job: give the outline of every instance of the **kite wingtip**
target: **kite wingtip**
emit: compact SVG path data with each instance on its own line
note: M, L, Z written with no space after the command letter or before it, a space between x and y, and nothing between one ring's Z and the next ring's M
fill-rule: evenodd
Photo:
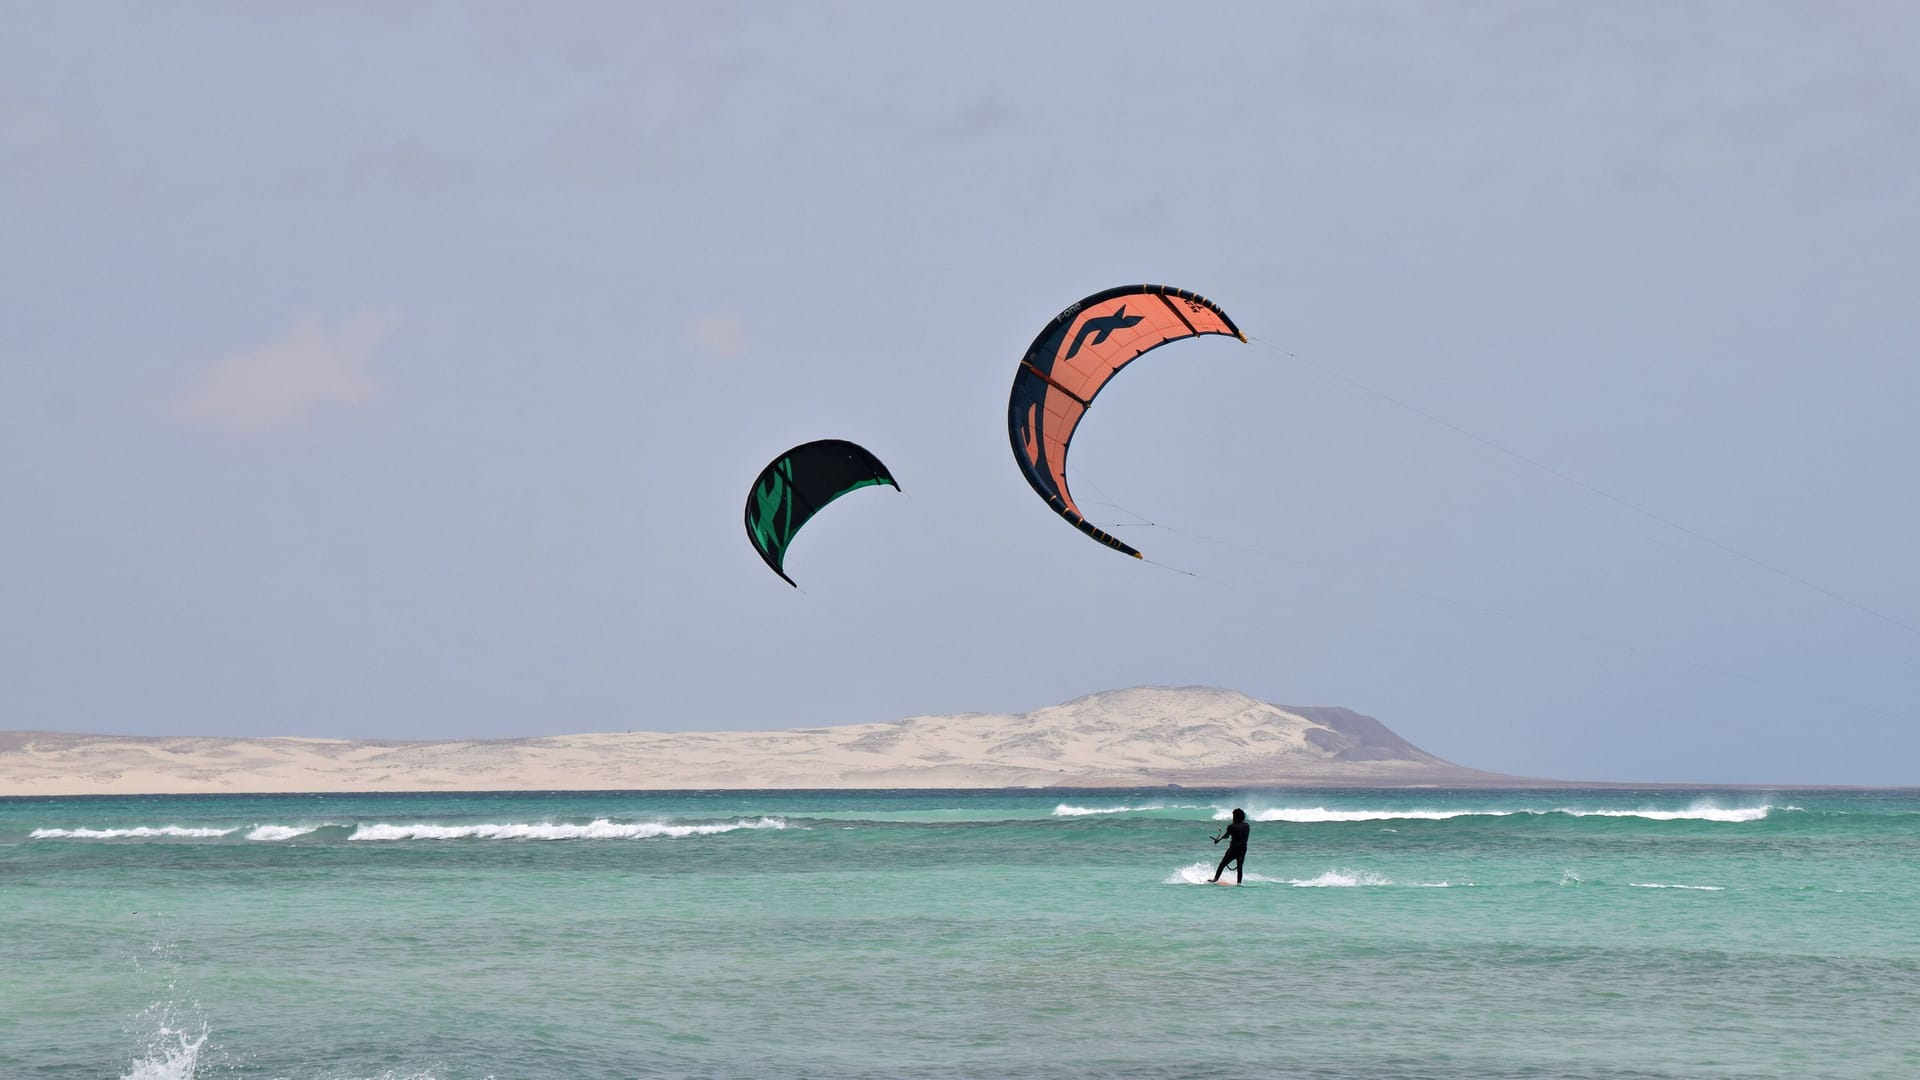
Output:
M1242 343L1250 343L1247 335L1243 332L1236 330L1236 335Z

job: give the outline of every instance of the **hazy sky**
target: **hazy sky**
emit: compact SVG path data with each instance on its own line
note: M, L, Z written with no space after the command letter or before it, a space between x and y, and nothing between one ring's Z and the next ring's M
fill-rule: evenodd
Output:
M1144 684L1228 686L1277 703L1351 706L1462 765L1571 779L1920 784L1920 369L1920 7L1909 3L829 3L6 3L0 21L0 728L421 738L841 724L959 711L1028 711L1097 690ZM1021 479L1004 432L1014 364L1044 322L1082 295L1129 282L1170 283L1214 298L1259 344L1206 337L1153 352L1109 385L1079 430L1067 474L1082 505L1156 562L1119 557L1056 518ZM751 478L785 448L824 436L865 444L903 483L847 496L799 534L780 582L749 547L740 518Z

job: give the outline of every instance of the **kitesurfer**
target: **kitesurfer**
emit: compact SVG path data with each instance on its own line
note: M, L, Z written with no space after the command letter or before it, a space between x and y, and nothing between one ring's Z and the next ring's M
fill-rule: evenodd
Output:
M1216 845L1223 839L1229 840L1229 846L1219 863L1210 882L1217 883L1230 862L1235 866L1236 884L1241 882L1244 871L1244 860L1250 828L1242 808L1233 808L1231 821L1222 832L1211 839Z

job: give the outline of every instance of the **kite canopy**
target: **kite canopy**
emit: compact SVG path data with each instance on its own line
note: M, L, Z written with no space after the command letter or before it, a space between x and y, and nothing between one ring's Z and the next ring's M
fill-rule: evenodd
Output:
M830 502L858 488L885 483L900 488L883 463L858 444L842 440L829 439L811 442L792 448L762 469L749 494L745 510L745 527L751 543L772 570L791 585L798 585L782 570L786 551L798 529Z
M1042 330L1017 368L1009 405L1008 428L1013 451L1030 485L1060 515L1095 541L1140 559L1139 551L1086 521L1069 492L1064 470L1069 444L1078 423L1097 394L1120 369L1143 354L1168 342L1205 334L1221 334L1247 340L1228 316L1213 303L1189 291L1158 285L1131 285L1104 290L1068 307Z

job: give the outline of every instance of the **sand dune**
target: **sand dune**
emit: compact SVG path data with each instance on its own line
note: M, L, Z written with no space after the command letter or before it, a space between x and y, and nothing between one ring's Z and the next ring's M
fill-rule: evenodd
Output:
M920 716L887 723L771 731L588 734L485 741L388 742L293 738L144 737L27 732L0 733L0 795L27 795L492 790L736 789L1346 784L1496 786L1519 779L1462 768L1411 746L1377 721L1343 709L1281 707L1221 688L1141 688L1095 694L1030 713Z

